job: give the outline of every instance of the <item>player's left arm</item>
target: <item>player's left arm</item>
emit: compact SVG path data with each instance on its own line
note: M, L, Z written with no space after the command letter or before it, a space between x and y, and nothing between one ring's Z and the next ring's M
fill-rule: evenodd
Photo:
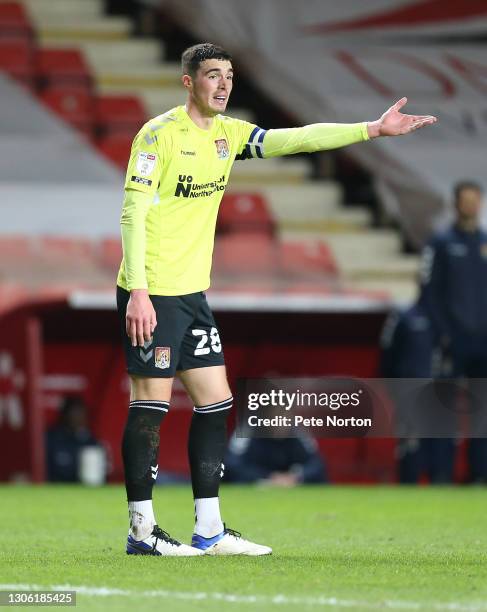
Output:
M250 152L256 151L258 157L267 158L298 153L308 153L337 148L383 136L397 136L406 134L436 122L436 117L428 115L408 115L400 112L402 107L406 104L408 98L402 98L384 112L380 118L374 121L349 124L339 123L319 123L297 128L262 130L251 135L249 142Z

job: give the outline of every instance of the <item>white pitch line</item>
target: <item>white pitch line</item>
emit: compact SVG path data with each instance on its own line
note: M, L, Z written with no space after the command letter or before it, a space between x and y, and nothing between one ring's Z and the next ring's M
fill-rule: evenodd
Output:
M261 595L247 595L212 592L194 592L159 590L138 591L105 587L92 587L84 585L74 585L0 584L0 590L45 591L73 591L81 595L96 597L126 596L141 597L155 597L178 600L220 602L246 604L281 605L303 605L319 607L358 608L367 608L373 610L437 610L441 612L487 612L487 603L478 603L464 604L456 602L442 603L437 603L391 600L385 600L374 602L348 600L331 597L320 596L310 597L291 596L280 594L271 596Z

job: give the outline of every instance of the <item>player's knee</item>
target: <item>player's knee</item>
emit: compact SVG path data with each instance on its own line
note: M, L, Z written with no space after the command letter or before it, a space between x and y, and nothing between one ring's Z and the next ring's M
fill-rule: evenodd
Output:
M173 378L157 378L132 376L130 377L131 385L131 393L130 395L131 401L140 400L154 400L166 402L170 401L171 397Z

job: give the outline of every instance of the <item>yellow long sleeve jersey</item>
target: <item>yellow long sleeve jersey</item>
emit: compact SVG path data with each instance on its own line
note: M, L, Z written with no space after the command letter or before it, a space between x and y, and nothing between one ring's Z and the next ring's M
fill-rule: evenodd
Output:
M125 197L121 220L123 251L123 258L116 283L127 290L146 287L151 295L182 295L206 290L210 284L210 273L217 213L234 160L255 157L264 158L301 152L308 152L339 147L368 139L366 123L348 124L318 124L282 130L264 130L248 122L220 115L214 118L211 128L207 130L198 127L188 115L184 106L179 106L147 122L134 139L125 182Z

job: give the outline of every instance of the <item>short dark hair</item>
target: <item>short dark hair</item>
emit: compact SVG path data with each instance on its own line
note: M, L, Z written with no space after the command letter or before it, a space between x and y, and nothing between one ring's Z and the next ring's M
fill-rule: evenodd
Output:
M481 185L477 182L472 180L463 180L456 183L453 190L454 195L454 199L456 203L458 202L461 192L466 189L471 189L475 190L481 194L483 193L483 189Z
M188 48L182 53L181 60L181 65L183 74L188 74L194 77L199 67L201 62L210 59L218 59L232 61L231 55L223 48L211 43L201 43Z

